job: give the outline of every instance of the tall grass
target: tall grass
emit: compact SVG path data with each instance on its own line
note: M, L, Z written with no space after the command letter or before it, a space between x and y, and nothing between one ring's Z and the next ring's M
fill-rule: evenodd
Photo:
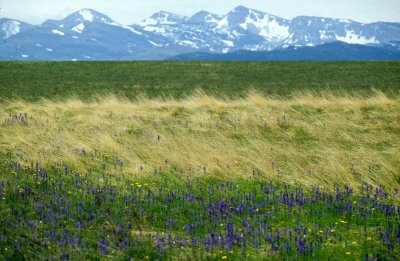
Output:
M183 99L138 97L134 100L111 95L99 96L89 101L83 101L78 98L57 101L42 99L36 102L29 102L15 99L2 101L0 105L0 152L3 158L21 161L37 161L42 165L57 163L71 165L83 172L100 165L104 158L114 162L114 168L123 167L127 174L133 176L143 176L168 170L193 176L224 177L228 179L254 177L308 186L317 185L329 189L346 184L356 190L364 183L392 190L400 188L400 96L389 97L378 91L368 97L352 95L315 94L305 93L286 99L279 97L268 97L254 91L241 98L216 98L197 91L195 95Z

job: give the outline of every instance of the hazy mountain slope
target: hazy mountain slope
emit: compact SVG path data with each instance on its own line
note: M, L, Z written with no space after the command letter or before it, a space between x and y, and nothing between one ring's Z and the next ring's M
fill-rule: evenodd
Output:
M348 60L400 60L400 51L392 50L385 48L380 48L354 44L348 44L341 42L334 42L314 47L294 47L270 51L238 51L225 54L197 53L193 53L178 55L170 58L170 60L239 60L266 61L273 61L304 60L325 61Z

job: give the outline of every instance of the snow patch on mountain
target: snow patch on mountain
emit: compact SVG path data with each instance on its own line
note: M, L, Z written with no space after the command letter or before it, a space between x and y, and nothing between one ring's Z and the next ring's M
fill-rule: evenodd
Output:
M319 30L320 38L321 41L328 40L329 38L328 34L327 36L327 31L325 30Z
M148 42L154 46L160 47L164 46L162 44L158 44L154 42L149 40Z
M198 24L205 23L215 23L219 21L223 16L215 14L210 13L205 11L201 11L191 16L188 20L187 18L186 23Z
M377 40L375 36L370 38L365 37L355 33L354 30L346 30L346 35L344 36L342 36L335 34L336 38L336 40L344 42L351 44L359 44L363 45L372 44L377 44L381 43Z
M278 23L276 19L270 21L260 30L259 35L263 36L266 38L270 39L274 39L281 40L288 37L290 35L289 32L289 26L284 26Z
M136 34L143 35L143 33L136 30L132 27L130 26L120 25L116 25L122 28L126 29Z
M120 27L124 29L128 30L136 34L142 35L142 33L136 30L131 26L124 25L114 22L107 22L107 24L114 26Z
M250 9L249 11L249 15L245 18L245 22L239 24L242 28L251 32L255 33L268 39L276 39L281 40L289 36L289 25L283 25L277 21L276 17L254 11Z
M143 30L147 31L148 32L152 32L160 35L168 37L166 36L168 36L167 29L165 27L151 26L146 26L142 28L144 29Z
M348 19L338 19L336 20L342 23L348 23L346 24L352 23L352 21Z
M54 29L52 31L53 34L61 35L59 36L63 36L66 34L64 32Z
M179 41L178 44L182 46L187 46L191 47L195 49L199 49L199 46L195 42L187 40L182 40L184 41Z
M219 29L223 29L228 27L229 25L228 17L227 16L223 17L219 22L218 20L216 28Z
M243 48L243 50L253 51L257 51L264 50L264 49L268 51L273 50L270 48L265 48L265 46L261 45L245 45Z
M205 16L205 22L210 23L214 23L218 21L220 17L221 16L211 14L207 14L209 15Z
M92 14L91 10L87 9L82 9L84 10L80 10L79 13L82 17L85 20L91 22L93 22L94 15Z
M4 39L6 39L10 37L19 33L21 29L21 24L19 21L11 20L2 24L2 31L4 31L5 35L3 38Z
M176 24L180 22L184 22L186 19L186 17L163 11L154 14L150 17L146 19L139 23L137 24L141 26L167 25L171 25Z
M84 23L81 23L79 24L71 29L71 30L81 34L83 31L85 27Z
M225 45L229 47L233 47L234 45L233 41L229 40L221 40Z

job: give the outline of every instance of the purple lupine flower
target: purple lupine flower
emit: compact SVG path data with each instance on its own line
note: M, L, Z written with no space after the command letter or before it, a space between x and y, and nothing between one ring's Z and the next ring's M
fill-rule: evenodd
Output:
M277 241L279 241L281 237L280 232L277 230L276 229L275 237Z
M120 242L119 247L119 248L121 251L125 249L127 246L128 239L126 237Z
M98 248L102 253L103 255L107 255L108 251L108 245L106 241L103 237L101 237L98 243Z
M232 232L234 228L234 225L231 221L227 223L226 228L229 232Z
M69 256L67 252L63 251L60 256L60 260L67 261L69 260Z

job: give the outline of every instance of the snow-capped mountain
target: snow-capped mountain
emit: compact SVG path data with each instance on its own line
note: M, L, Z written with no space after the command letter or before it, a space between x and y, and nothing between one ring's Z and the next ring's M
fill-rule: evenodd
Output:
M223 16L221 15L213 14L206 11L200 11L189 18L184 22L188 23L197 24L211 23L215 23L219 21Z
M161 11L154 14L148 18L137 24L144 27L149 26L170 25L178 24L186 21L187 17L178 15L163 11Z
M257 51L268 51L293 47L314 46L339 41L351 44L358 44L379 47L389 47L393 50L400 50L400 23L387 23L381 22L366 24L344 19L300 16L289 20L260 11L239 6L224 15L213 14L205 11L201 11L189 17L161 11L136 24L130 25L121 25L105 15L90 9L84 9L76 12L61 20L47 20L43 24L35 26L15 20L4 18L0 20L0 37L4 40L0 45L0 60L89 60L161 59L185 53L197 52L226 53L240 50Z
M289 25L290 21L262 12L244 7L242 6L238 6L221 19L218 23L217 28L220 30L232 31L237 30L245 30L245 31L255 35L258 35L264 38L268 41L281 41L289 37Z
M16 60L22 59L31 60L100 60L141 59L158 59L157 49L165 45L169 45L169 41L151 32L143 31L141 27L135 26L127 26L116 23L108 17L93 10L85 9L72 14L61 20L47 20L42 24L31 28L6 39L6 41L0 44L0 58Z
M222 18L217 25L217 32L226 32L235 44L230 47L229 51L242 49L249 50L270 50L281 46L283 41L290 36L289 33L289 29L290 21L259 11L247 8L242 6L238 6ZM235 41L236 39L240 39L240 41Z

